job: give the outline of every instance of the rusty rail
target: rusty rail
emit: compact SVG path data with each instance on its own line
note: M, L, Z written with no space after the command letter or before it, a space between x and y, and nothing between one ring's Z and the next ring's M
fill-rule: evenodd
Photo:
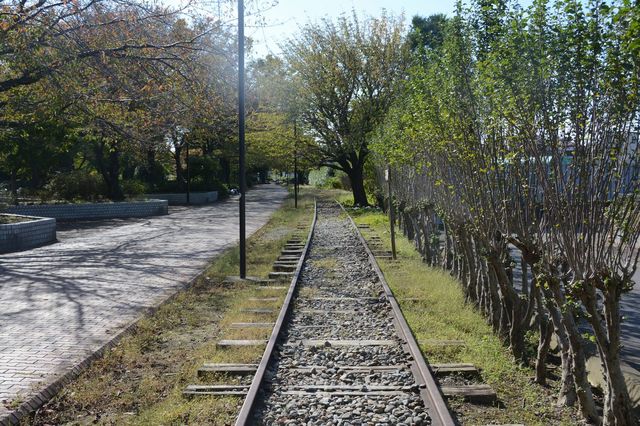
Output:
M306 243L302 254L299 260L285 299L264 352L237 418L235 426L244 426L251 425L251 417L256 404L259 390L264 378L266 370L270 362L284 323L289 315L291 302L293 298L304 262L307 256L317 220L317 201L314 201L314 214Z
M456 424L450 412L430 369L425 360L418 344L408 324L405 319L392 291L389 286L378 264L376 259L359 229L353 219L344 208L341 203L338 203L343 211L348 217L367 253L371 264L377 275L383 287L387 299L391 305L394 316L394 323L399 334L404 340L413 360L411 368L416 378L421 379L423 386L421 386L420 392L431 417L432 425L453 426Z

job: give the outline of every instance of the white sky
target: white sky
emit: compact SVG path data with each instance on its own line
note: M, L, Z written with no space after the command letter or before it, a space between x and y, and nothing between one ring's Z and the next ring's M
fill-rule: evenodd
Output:
M296 34L299 27L310 21L315 21L324 17L335 18L343 14L350 14L353 9L360 15L380 16L382 9L386 9L387 13L398 16L403 13L408 27L412 17L417 14L427 16L436 13L452 14L456 0L312 0L245 0L245 7L247 16L245 34L253 39L254 43L252 57L262 57L270 53L280 53L279 44ZM208 14L216 17L220 16L227 22L235 21L237 0L195 0ZM164 0L175 5L188 0ZM260 10L259 14L255 14L256 10Z
M256 28L246 28L246 35L251 37L254 41L254 56L261 57L271 52L276 53L280 51L278 44L295 34L299 27L310 20L314 21L324 17L334 18L344 14L350 14L352 9L361 14L376 16L381 14L382 9L386 9L388 13L395 15L404 14L408 26L412 17L417 14L427 16L436 13L444 13L448 15L453 13L455 0L434 0L430 1L410 0L315 0L311 1L287 0L279 0L276 5L262 13L265 26ZM247 3L247 8L256 6Z

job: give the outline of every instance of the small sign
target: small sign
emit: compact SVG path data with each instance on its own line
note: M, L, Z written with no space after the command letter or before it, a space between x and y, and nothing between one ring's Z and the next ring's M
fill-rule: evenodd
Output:
M384 174L385 181L387 181L388 183L389 179L389 169L387 169L389 168L385 169L385 176Z

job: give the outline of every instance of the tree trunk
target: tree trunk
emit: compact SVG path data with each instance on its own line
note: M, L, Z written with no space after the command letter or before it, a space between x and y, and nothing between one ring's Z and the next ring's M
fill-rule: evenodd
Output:
M546 379L547 373L546 364L546 360L548 353L553 332L553 327L549 318L544 313L544 309L542 301L542 295L540 290L536 290L534 286L533 291L536 294L531 294L530 297L535 297L539 319L539 342L537 351L536 368L535 381L541 385L546 385Z
M176 172L176 180L179 186L180 186L179 190L184 190L185 181L184 174L184 170L182 164L181 151L182 153L182 146L176 145L174 152L174 160Z
M604 310L606 330L601 321L597 306L596 293L593 287L584 291L583 302L589 315L588 320L593 328L601 359L607 386L605 393L603 420L605 425L626 426L636 424L626 384L620 366L619 351L620 343L620 314L619 309L620 287L615 283L607 285L604 297Z
M364 185L364 181L363 166L357 166L347 171L347 174L350 180L353 195L354 199L354 205L361 206L368 206L367 196Z
M579 407L583 417L589 421L598 423L599 419L594 401L590 383L588 381L584 351L582 343L582 338L577 326L571 309L566 309L566 300L563 292L560 286L560 281L556 279L551 279L547 281L554 298L554 303L561 312L563 324L567 334L571 351L572 371Z
M231 166L229 161L227 158L220 156L219 161L221 169L221 180L229 186L231 185Z
M566 329L564 325L561 313L553 301L553 297L549 290L544 290L547 309L551 318L561 351L561 367L562 374L558 402L558 406L574 406L577 399L576 387L572 371L573 359L571 348Z
M13 200L12 200L15 205L18 205L17 181L17 168L13 167L11 171L10 186L10 192L12 196Z
M107 187L107 197L112 200L121 200L125 198L120 185L120 152L117 146L117 142L114 144L110 144L108 151L108 158L105 158L105 152L106 142L101 142L98 146L96 153L97 167L100 172Z

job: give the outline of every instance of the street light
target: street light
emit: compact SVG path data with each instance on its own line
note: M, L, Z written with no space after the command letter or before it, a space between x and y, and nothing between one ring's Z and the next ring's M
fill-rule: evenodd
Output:
M297 124L294 120L294 206L297 210L298 204L298 147Z
M239 245L240 279L246 278L246 245L245 236L246 232L245 225L245 196L246 190L245 167L245 80L244 57L244 5L243 0L238 0L238 89L239 95L238 99L239 149L239 189L240 193L239 208Z

